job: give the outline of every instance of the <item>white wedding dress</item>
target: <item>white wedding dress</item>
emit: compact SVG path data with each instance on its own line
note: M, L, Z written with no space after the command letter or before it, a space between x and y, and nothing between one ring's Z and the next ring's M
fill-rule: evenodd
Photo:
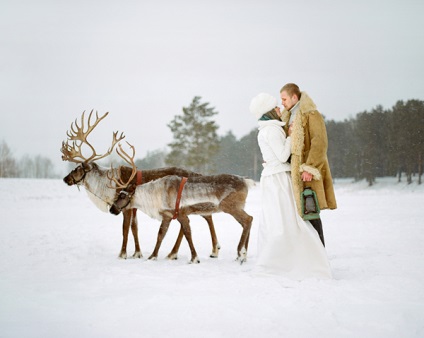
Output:
M304 220L298 215L294 198L290 173L290 164L286 162L290 154L291 141L290 137L286 138L282 128L283 122L275 120L259 121L259 127L258 142L265 162L260 182L261 188L262 213L259 226L258 241L258 252L255 271L268 274L276 274L298 280L309 278L327 279L333 277L325 249L320 240L317 232L309 222Z

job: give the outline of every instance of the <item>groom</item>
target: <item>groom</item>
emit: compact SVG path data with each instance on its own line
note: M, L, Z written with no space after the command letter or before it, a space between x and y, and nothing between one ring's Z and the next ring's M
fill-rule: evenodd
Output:
M320 209L336 209L337 205L334 192L331 174L327 156L328 140L324 120L313 101L305 92L301 92L298 86L293 83L288 83L281 88L280 95L284 109L281 113L281 120L286 123L285 127L292 140L291 153L291 171L293 186L298 212L301 216L300 196L305 187L311 187L317 195ZM321 219L317 219L309 221L317 231L324 246L325 244Z

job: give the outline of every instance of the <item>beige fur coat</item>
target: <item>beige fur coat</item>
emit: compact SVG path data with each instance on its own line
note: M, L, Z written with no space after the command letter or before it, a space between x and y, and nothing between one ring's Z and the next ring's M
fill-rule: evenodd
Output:
M311 187L316 193L318 198L320 209L335 209L337 206L327 154L328 141L326 129L323 117L318 111L312 99L304 92L302 92L299 104L299 109L295 117L291 136L292 140L291 149L291 173L298 212L301 216L300 195L305 187ZM301 179L301 172L306 171L313 175L313 182L303 182ZM291 113L285 109L282 113L281 121L286 122L286 129Z

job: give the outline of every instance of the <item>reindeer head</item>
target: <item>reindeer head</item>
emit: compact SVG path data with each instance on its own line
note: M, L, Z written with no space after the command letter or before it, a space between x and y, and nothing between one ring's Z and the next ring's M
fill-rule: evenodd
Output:
M122 148L120 143L116 151L120 157L124 159L127 163L131 165L132 171L129 179L125 182L120 178L115 178L112 173L117 172L111 167L112 170L110 170L111 176L108 175L109 180L115 183L116 195L113 203L109 210L110 213L117 215L123 210L127 208L130 204L135 193L137 185L133 180L137 173L137 169L134 162L135 153L135 149L132 145L127 142L133 152L131 156L126 152Z
M67 133L68 139L62 143L61 153L62 151L62 160L80 164L74 169L63 179L66 184L70 185L80 184L84 179L87 173L97 167L97 166L94 162L111 154L116 144L125 137L122 132L118 137L118 131L113 133L112 145L105 154L101 155L97 154L94 147L88 142L87 137L91 133L101 120L105 118L108 114L108 112L103 115L104 116L99 117L97 111L94 123L91 123L91 118L93 113L93 109L89 115L87 122L87 128L85 129L84 111L81 117L81 126L78 125L77 120L71 124L71 129ZM92 153L89 157L84 156L82 152L82 145L86 144L88 146Z
M127 188L117 191L115 199L112 205L109 210L110 213L115 215L119 215L121 211L127 208L130 204L135 193L136 189L136 185L134 184L130 184Z
M98 166L94 163L85 163L83 162L71 171L68 175L63 178L63 180L66 184L70 186L82 183L87 173L91 171L95 166Z

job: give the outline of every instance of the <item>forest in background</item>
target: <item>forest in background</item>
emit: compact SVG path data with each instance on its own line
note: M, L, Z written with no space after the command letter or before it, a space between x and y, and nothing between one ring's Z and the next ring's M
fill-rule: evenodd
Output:
M378 106L369 111L358 113L355 117L342 121L326 120L326 124L329 143L328 156L333 178L352 178L357 181L364 179L371 185L375 183L377 177L397 176L400 181L404 175L408 183L416 182L421 185L423 170L424 120L424 101L416 100L407 101L398 101L392 108L388 109ZM178 166L205 174L227 173L240 175L259 180L262 168L262 157L257 142L257 128L254 129L238 140L230 130L223 137L217 134L218 126L214 120L214 116L219 113L207 103L201 103L201 97L196 96L188 107L182 108L182 114L176 116L168 125L174 141L167 145L169 149L151 151L143 158L136 161L137 167L141 169L152 169L167 166ZM58 177L50 159L40 156L32 158L27 155L20 159L15 158L6 142L2 141L0 145L0 177L19 177L42 178Z
M424 135L424 101L416 100L408 100L407 102L399 101L390 109L385 109L380 105L370 111L360 112L353 118L342 121L326 120L326 125L328 137L328 156L333 178L352 178L357 181L365 178L370 185L374 184L377 177L392 176L397 176L400 182L403 173L408 183L412 183L415 176L418 184L422 183L423 165ZM204 115L201 111L207 109L207 105L199 108L201 112L193 113L198 108L194 103L189 107L183 109L183 114L181 118L176 117L175 124L180 128L171 128L174 133L175 142L171 146L172 157L164 151L158 151L150 153L142 160L137 163L142 168L148 169L168 165L176 165L185 166L192 170L208 174L221 173L230 173L253 178L259 180L262 167L262 157L257 142L257 128L238 140L230 130L225 136L216 136L210 126L198 121L203 118L209 122L214 114L210 111ZM182 131L181 125L187 125L181 136L177 131ZM204 135L196 135L195 130L204 131ZM197 152L199 143L203 147Z

